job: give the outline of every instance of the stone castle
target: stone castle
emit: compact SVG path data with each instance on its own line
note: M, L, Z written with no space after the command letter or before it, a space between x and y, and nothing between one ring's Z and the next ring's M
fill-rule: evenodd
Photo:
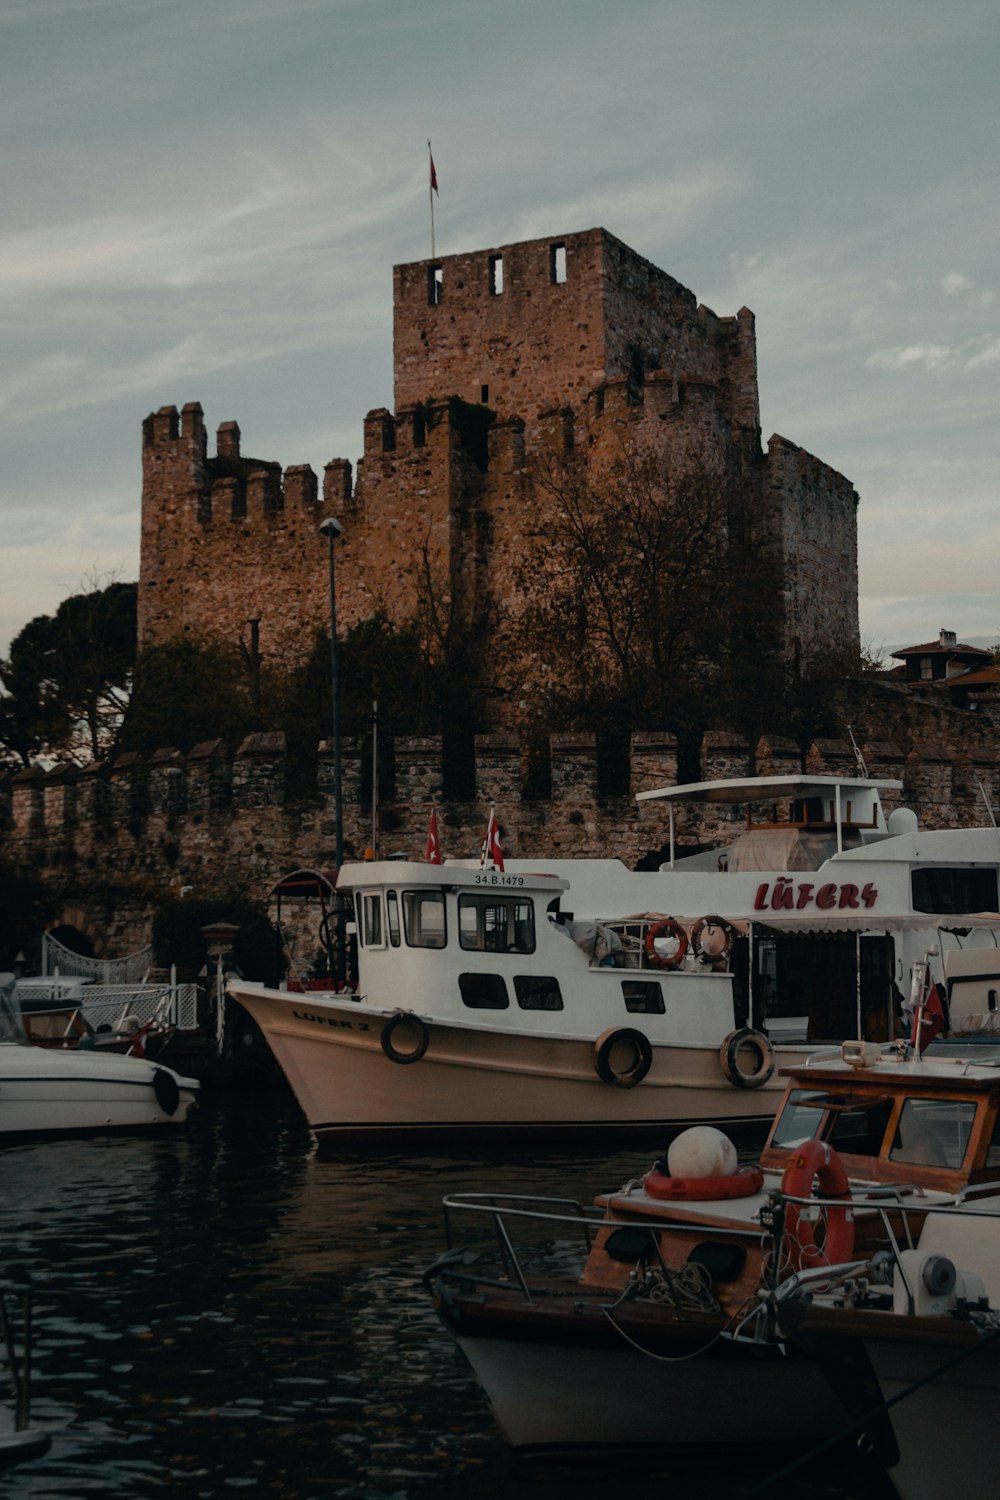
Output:
M747 307L726 318L697 303L692 293L601 228L401 266L394 269L394 410L372 410L364 421L364 454L356 466L337 458L326 465L321 488L313 469L245 457L235 421L218 427L215 457L209 457L201 406L163 407L144 422L139 646L181 638L236 640L246 621L257 621L262 649L274 659L295 663L328 618L327 558L316 527L330 513L345 526L337 551L338 623L344 628L381 610L398 625L415 618L423 585L466 631L499 621L511 604L512 581L528 567L551 500L533 478L538 465L571 455L598 479L625 449L648 451L666 472L716 475L739 491L778 571L772 623L785 661L805 668L830 648L845 652L858 648L856 493L842 475L777 434L761 446L754 317ZM532 668L508 641L508 679L516 683ZM720 570L733 562L721 546ZM489 728L514 727L509 717Z
M224 423L210 458L201 407L163 408L144 423L140 633L143 646L179 638L235 640L246 621L258 621L262 649L294 661L311 629L328 621L326 549L316 527L330 513L345 525L338 547L338 618L348 624L381 609L398 622L412 617L421 562L468 622L487 617L545 516L532 476L538 457L576 453L599 474L629 440L648 445L667 464L734 475L749 495L781 567L775 622L788 660L857 644L856 496L847 480L779 436L761 448L753 315L719 318L682 287L601 229L400 267L395 270L395 409L369 413L358 470L340 458L327 465L321 490L313 470L246 458L235 422ZM332 866L334 824L331 747L321 746L315 784L291 787L283 735L256 734L231 755L219 741L77 769L29 770L0 780L0 854L16 868L40 877L61 904L62 920L89 932L99 952L127 951L147 942L152 914L166 896L242 890L260 900L289 869ZM509 855L618 855L630 865L659 861L667 834L662 804L634 802L635 792L678 780L678 740L670 733L632 733L625 786L602 787L597 740L593 733L551 735L551 794L526 783L517 725L500 722L475 739L474 783L460 800L445 799L442 740L409 737L395 741L395 787L384 792L380 851L422 856L430 806L438 805L444 854L476 856L489 804L496 804ZM858 681L842 684L837 720L852 725L871 774L903 779L901 798L928 827L983 823L983 795L1000 802L1000 776L993 725L949 707L914 703L902 686ZM703 736L690 780L784 772L854 772L855 750L845 741L794 742L767 734L755 745L719 728ZM343 756L344 824L349 851L360 856L372 834L359 745L347 740ZM709 812L678 829L681 842L694 844L724 836L727 812Z

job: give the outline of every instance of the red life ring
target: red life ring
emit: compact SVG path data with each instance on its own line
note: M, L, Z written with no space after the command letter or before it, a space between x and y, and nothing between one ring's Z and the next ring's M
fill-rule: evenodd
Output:
M814 1222L804 1204L791 1202L786 1203L785 1231L792 1260L797 1269L839 1264L852 1260L854 1250L855 1228L847 1172L837 1152L827 1143L812 1139L797 1147L783 1174L781 1192L789 1198L810 1198L815 1180L823 1198L845 1198L844 1202L826 1209L826 1235L822 1248L816 1244Z
M645 938L645 952L650 966L668 969L676 969L683 961L688 949L688 936L684 927L672 917L666 917L652 925L647 931ZM672 955L663 955L656 951L655 944L658 939L664 937L673 938L677 943L677 951Z
M698 1201L733 1199L747 1197L761 1190L764 1180L763 1173L758 1166L747 1165L730 1175L701 1178L684 1178L667 1176L655 1168L644 1176L643 1182L644 1190L652 1197L663 1199Z
M730 924L718 915L707 915L698 921L692 931L691 938L692 947L695 955L703 964L710 965L728 958L733 943L733 930ZM702 938L707 929L715 929L722 933L723 942L721 950L717 953L705 952L702 946Z

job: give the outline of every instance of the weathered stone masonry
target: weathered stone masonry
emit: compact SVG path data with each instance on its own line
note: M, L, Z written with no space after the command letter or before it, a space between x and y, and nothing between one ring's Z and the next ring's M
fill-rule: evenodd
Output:
M128 952L148 942L151 916L162 899L187 891L198 896L218 895L237 887L262 900L280 876L297 867L332 868L334 841L332 763L329 745L322 746L315 794L295 804L287 798L284 736L257 733L229 757L219 741L197 746L186 756L167 748L146 760L133 754L78 772L23 772L0 782L2 853L15 867L42 879L62 906L62 919L88 929L100 953ZM422 859L430 809L436 805L445 856L477 857L489 805L496 804L508 857L618 856L632 867L642 860L656 862L667 838L667 815L661 803L635 803L635 793L677 780L677 743L669 732L632 735L630 794L610 798L599 794L596 738L586 733L551 737L552 796L538 801L523 797L519 740L505 733L477 737L475 800L443 803L441 742L435 738L396 741L396 800L386 808L381 854L397 851ZM992 730L969 731L969 716L950 709L913 714L904 694L896 695L898 739L862 745L870 774L903 779L904 791L886 802L914 807L923 826L974 826L985 821L981 787L1000 805L1000 772ZM805 754L790 740L767 735L754 747L732 734L716 730L702 741L699 774L704 779L810 771L855 773L852 746L841 740L814 742ZM353 852L360 857L370 835L370 809L362 804L359 748L349 741L343 749L345 834ZM677 839L688 846L734 837L741 825L738 809L710 809L680 817Z
M536 457L573 452L596 478L631 443L656 454L666 472L722 474L750 499L755 527L777 561L781 585L774 603L774 628L787 660L805 666L828 651L857 647L856 494L846 478L778 435L761 447L754 317L747 308L721 319L672 278L600 228L553 240L538 240L394 268L394 407L368 413L358 468L339 458L326 465L322 487L311 468L245 458L236 422L218 427L215 456L210 458L201 406L163 407L144 423L139 629L141 646L179 637L235 641L250 618L259 620L261 647L273 660L300 661L327 615L325 549L316 532L323 515L336 513L346 527L338 549L338 616L345 627L381 609L398 622L414 617L419 575L429 578L439 603L471 629L494 622L514 600L506 596L532 550L532 534L545 525L546 498L531 478ZM517 713L498 701L495 728L514 727ZM473 417L476 406L496 413L489 430ZM512 679L531 664L511 663Z

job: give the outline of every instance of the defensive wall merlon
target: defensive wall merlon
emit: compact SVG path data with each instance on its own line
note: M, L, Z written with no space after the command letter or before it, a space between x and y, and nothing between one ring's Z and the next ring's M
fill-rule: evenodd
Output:
M671 733L637 732L631 736L628 793L601 796L598 742L593 733L579 732L550 736L551 796L538 800L527 795L521 743L513 734L476 736L474 798L459 801L447 798L440 737L402 737L395 739L395 792L384 808L391 846L421 857L430 806L439 806L454 838L446 853L476 853L486 809L495 804L509 855L619 853L627 860L663 843L668 815L662 803L633 801L638 792L678 782L678 742ZM332 746L320 744L317 778L308 798L290 801L284 733L253 733L231 755L218 739L194 747L187 755L167 747L146 758L132 753L86 767L22 771L0 780L0 852L14 860L40 842L54 847L96 834L140 843L158 826L177 831L243 817L247 830L274 817L327 830L334 799ZM896 743L878 742L862 746L869 774L903 780L903 791L885 795L886 810L898 805L911 806L924 826L976 826L986 822L984 792L994 806L1000 798L1000 760L984 748L953 756L923 746L906 752ZM794 740L764 735L755 746L727 731L710 731L700 741L700 780L783 774L857 775L856 753L846 740L815 740L804 753ZM346 835L358 855L369 840L370 808L362 798L362 746L348 739L342 744L342 784ZM743 820L740 808L680 812L678 828L681 841L696 842L730 825L734 835Z
M160 521L195 522L212 527L230 522L272 529L280 518L296 515L316 520L326 513L352 516L364 511L365 471L385 477L414 461L438 461L444 456L467 461L483 472L521 474L536 454L569 455L582 444L597 444L606 430L617 429L641 440L644 425L659 439L665 423L688 421L706 426L718 412L715 383L676 372L650 371L639 394L624 376L604 381L590 391L582 414L567 406L542 409L529 421L523 417L495 418L489 409L449 400L418 403L393 413L384 407L369 411L364 422L364 456L357 464L357 483L350 460L336 458L325 464L322 485L309 463L282 467L279 462L242 456L239 424L229 420L218 427L215 458L209 457L201 404L162 407L143 424L144 467L147 481L146 520L151 506L161 512ZM850 481L829 465L777 433L769 439L765 459L768 488L788 494L798 490L823 493L855 507L859 499ZM168 464L176 475L173 485L156 482ZM177 502L190 506L183 518L176 515Z
M143 467L149 505L149 489L154 486L164 511L184 498L194 502L197 520L203 524L215 521L268 522L288 509L318 515L322 509L342 509L352 497L351 463L336 458L325 466L321 504L318 479L310 464L291 465L283 470L279 462L244 456L241 452L241 432L235 420L222 423L217 429L215 458L208 456L206 431L201 403L189 402L178 412L176 406L165 406L148 416L143 423Z

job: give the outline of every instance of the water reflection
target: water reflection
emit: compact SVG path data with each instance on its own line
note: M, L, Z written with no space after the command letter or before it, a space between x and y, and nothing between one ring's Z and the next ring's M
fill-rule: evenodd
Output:
M45 1280L38 1299L34 1416L54 1437L49 1455L6 1476L4 1494L26 1496L210 1497L239 1492L288 1500L334 1495L349 1500L450 1500L473 1494L503 1500L587 1500L608 1494L610 1476L587 1469L535 1472L515 1468L463 1361L435 1318L420 1285L420 1273L442 1248L441 1195L477 1185L504 1191L557 1191L586 1200L647 1165L653 1151L581 1156L575 1151L460 1156L358 1153L321 1161L294 1105L282 1096L211 1098L187 1136L176 1139L47 1142L3 1150L0 1259L30 1263ZM739 1494L749 1476L672 1466L666 1474L628 1477L629 1496L661 1496L683 1478L695 1495ZM844 1495L843 1483L827 1470L809 1480L808 1495Z

